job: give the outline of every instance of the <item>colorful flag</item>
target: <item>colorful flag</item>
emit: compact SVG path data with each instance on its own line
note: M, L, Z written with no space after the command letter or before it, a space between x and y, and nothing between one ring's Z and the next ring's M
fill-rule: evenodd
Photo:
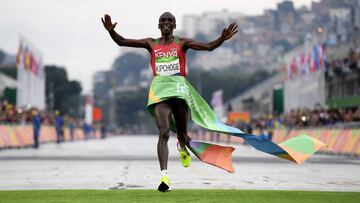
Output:
M38 74L38 64L37 60L32 52L31 54L30 52L30 71L37 76Z
M295 137L279 144L274 143L266 137L243 133L240 129L225 124L220 121L210 107L185 78L181 76L155 76L152 81L149 92L149 96L147 110L154 116L154 105L170 98L176 98L183 99L189 108L191 115L191 119L199 126L214 132L224 133L230 135L237 136L243 138L245 142L260 151L285 159L298 163L302 163L320 148L326 146L325 144L320 141L305 135ZM209 149L209 153L211 152L211 156L218 157L217 153L212 152L217 150L222 151L222 147L211 150ZM221 159L215 159L217 160L208 161L212 164L219 163ZM173 118L171 121L171 126L176 126ZM203 145L203 149L209 147L208 145ZM222 154L228 154L229 152ZM219 167L218 164L215 165Z
M297 74L297 70L296 61L295 57L294 57L291 62L290 66L291 74L290 73L292 80Z
M326 51L324 46L318 45L312 45L310 53L300 53L295 56L288 64L287 70L287 74L288 78L294 78L297 74L301 73L303 75L314 72L321 69L325 67L325 62L327 59Z
M301 73L302 75L306 75L308 72L307 60L306 55L302 53L300 57L300 61Z
M315 66L315 71L319 70L320 68L320 63L318 50L317 46L313 46L313 55Z
M16 63L17 67L24 62L22 62L23 55L22 57L23 51L22 45L20 42L19 47L16 58Z
M18 69L17 74L17 80L18 84L17 93L17 100L16 102L17 106L22 107L26 105L30 105L37 108L41 110L45 109L45 80L44 73L41 74L41 78L39 72L44 70L42 62L42 53L37 50L28 40L23 37L20 37L19 47L16 60L16 64Z
M315 58L313 50L310 56L310 71L311 73L316 72L316 65Z
M26 70L29 70L30 68L30 52L27 46L25 46L24 51L24 55L23 53L24 59L24 66Z
M327 61L327 57L326 53L325 48L324 46L318 46L318 55L320 64L320 68L323 69L325 68L325 61Z
M190 141L190 146L191 146L190 150L202 161L206 163L210 164L225 170L231 173L235 173L232 163L232 159L231 155L232 153L235 149L232 147L218 145L212 144L196 141Z

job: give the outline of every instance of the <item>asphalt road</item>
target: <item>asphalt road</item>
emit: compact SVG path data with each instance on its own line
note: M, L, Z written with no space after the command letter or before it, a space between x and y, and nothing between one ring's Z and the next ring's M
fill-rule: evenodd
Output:
M51 143L41 145L39 149L26 148L22 149L9 149L0 151L0 190L41 189L151 189L157 188L160 176L160 171L156 153L157 136L148 136L129 135L113 137L103 140L78 141L59 144ZM183 168L177 158L176 143L173 135L169 142L169 157L168 170L173 189L182 188L191 189L195 188L208 189L264 189L275 190L279 189L290 190L350 191L360 191L360 159L346 156L315 155L301 166L255 150L247 146L239 145L233 145L236 149L233 155L233 162L236 172L232 174L199 161L193 156L192 165L188 168Z

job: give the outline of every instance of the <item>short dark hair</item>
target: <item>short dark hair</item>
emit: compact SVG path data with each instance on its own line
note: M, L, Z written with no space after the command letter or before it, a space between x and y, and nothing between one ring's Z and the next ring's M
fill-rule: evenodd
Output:
M176 22L175 16L171 13L169 12L164 12L159 18L159 23L160 23L162 18L166 15L168 15L172 18L173 18L175 24Z

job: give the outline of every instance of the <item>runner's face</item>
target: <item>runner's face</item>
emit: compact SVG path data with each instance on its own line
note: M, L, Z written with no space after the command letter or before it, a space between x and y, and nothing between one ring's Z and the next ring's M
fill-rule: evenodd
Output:
M175 20L173 16L168 14L167 14L160 16L159 25L159 29L160 29L162 34L168 34L172 33L174 28L176 27Z

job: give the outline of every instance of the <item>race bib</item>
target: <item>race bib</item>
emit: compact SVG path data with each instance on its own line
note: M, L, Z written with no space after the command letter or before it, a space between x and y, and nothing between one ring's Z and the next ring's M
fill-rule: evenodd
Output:
M175 75L180 73L180 67L179 58L175 57L167 57L165 58L157 58L156 61L155 65L156 69L156 74L160 76L168 76Z

